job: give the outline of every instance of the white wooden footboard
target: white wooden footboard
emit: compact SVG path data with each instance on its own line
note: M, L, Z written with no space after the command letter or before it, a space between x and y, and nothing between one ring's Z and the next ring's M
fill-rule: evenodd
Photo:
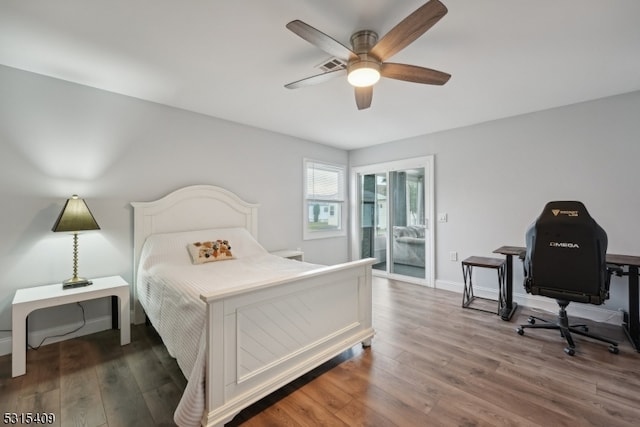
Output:
M368 346L374 333L372 326L372 298L371 265L376 260L366 259L311 271L283 279L256 284L228 292L200 296L207 304L207 343L206 408L201 424L208 426L220 426L229 421L241 410L335 356L359 343Z

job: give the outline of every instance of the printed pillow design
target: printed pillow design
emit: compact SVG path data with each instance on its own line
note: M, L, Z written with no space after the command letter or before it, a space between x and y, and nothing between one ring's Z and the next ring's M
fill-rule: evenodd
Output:
M216 261L233 259L233 255L231 251L231 246L228 240L216 240L210 241L196 242L188 245L188 249L192 259L193 264L199 264Z

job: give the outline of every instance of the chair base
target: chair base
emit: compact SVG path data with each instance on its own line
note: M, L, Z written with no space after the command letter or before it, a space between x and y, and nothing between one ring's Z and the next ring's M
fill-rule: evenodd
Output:
M533 316L530 316L528 320L529 324L519 326L516 330L519 335L524 335L524 329L528 328L537 329L546 329L559 330L562 337L564 337L568 345L564 350L568 355L574 356L575 352L575 343L571 334L573 333L579 335L610 344L608 351L614 354L619 354L618 342L596 334L588 333L588 327L583 324L569 325L569 321L566 310L568 302L564 301L558 301L560 308L558 318L555 322ZM543 322L542 324L536 324L536 320Z

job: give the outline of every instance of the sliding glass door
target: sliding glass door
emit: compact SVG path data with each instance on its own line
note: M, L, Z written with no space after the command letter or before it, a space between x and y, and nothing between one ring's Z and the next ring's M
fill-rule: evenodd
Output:
M432 218L432 157L354 168L352 179L357 199L352 202L357 206L357 227L354 227L352 246L357 248L355 255L359 258L373 257L377 260L373 268L376 273L391 277L397 276L430 285L433 283L432 234L429 222Z
M381 270L386 270L387 254L387 246L386 242L388 237L387 210L387 177L386 173L370 173L359 176L361 217L359 233L360 237L360 251L359 258L366 258L371 257L376 258L377 262L373 266L374 269Z

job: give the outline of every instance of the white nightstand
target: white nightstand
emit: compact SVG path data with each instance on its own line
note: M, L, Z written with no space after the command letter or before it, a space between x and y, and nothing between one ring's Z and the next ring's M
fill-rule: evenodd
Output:
M118 327L118 316L121 336L121 346L130 343L130 286L124 279L118 276L91 279L94 284L87 286L62 290L62 283L16 290L12 305L12 322L13 326L12 341L12 377L26 374L26 361L27 317L33 311L38 309L110 296L112 297L112 325L114 329ZM116 299L119 299L119 317L116 308Z
M304 252L299 250L280 250L276 251L270 252L271 254L276 255L281 257L295 260L300 261L304 261Z

